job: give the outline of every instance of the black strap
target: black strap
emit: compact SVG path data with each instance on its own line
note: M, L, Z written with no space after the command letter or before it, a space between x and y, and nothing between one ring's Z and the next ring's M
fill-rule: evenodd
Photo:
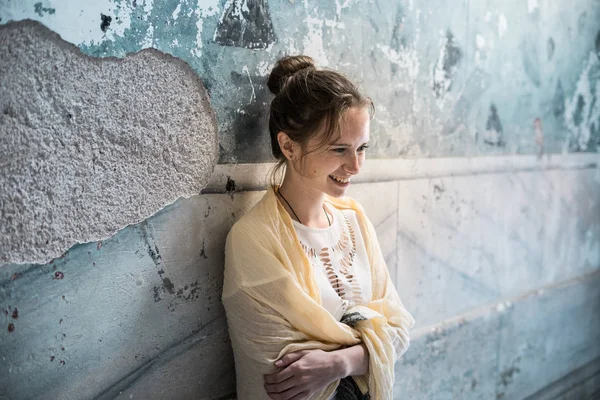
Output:
M363 395L355 380L349 376L340 380L339 385L337 389L336 400L370 400L370 395L368 392ZM354 327L359 322L367 319L364 316L357 312L352 312L343 315L341 322L349 326Z
M368 392L363 395L360 389L352 377L346 377L341 379L338 387L335 399L338 400L369 400L370 396Z

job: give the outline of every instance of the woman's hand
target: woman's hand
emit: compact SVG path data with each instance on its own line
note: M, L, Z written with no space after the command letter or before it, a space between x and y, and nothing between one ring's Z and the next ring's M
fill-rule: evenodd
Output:
M326 352L322 350L303 350L287 354L275 363L276 367L280 368L280 371L272 374L264 375L265 388L270 398L274 400L295 400L306 399L311 395L323 390L327 385L336 380L345 377L344 365L342 361L335 352Z

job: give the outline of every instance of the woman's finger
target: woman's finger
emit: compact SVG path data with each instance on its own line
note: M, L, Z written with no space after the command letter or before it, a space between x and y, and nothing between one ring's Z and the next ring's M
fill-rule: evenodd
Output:
M284 381L289 379L293 376L293 372L290 368L286 368L281 371L272 374L264 375L264 382L267 384L276 384Z
M308 353L307 349L294 352L285 355L279 360L275 361L275 366L280 368L284 368L298 360Z
M292 388L297 385L297 380L292 377L288 379L278 383L265 383L264 387L268 394L281 393L285 392L287 390Z
M302 389L300 387L296 386L280 393L276 394L275 393L269 394L270 397L279 400L289 400L295 398L300 394L302 393ZM304 397L299 397L302 398Z

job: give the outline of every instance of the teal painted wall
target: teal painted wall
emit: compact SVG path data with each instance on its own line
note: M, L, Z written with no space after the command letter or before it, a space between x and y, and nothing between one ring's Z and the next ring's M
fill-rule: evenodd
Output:
M360 83L378 107L372 127L371 157L424 157L577 152L597 152L600 145L600 104L597 93L600 70L600 3L592 0L557 1L532 0L446 1L437 0L369 1L344 1L186 0L114 0L70 2L1 0L0 23L29 17L41 21L89 54L98 57L120 57L150 46L183 59L198 73L209 91L220 123L221 163L270 161L266 111L271 97L264 83L271 66L281 55L303 53L313 56L323 66L341 70Z

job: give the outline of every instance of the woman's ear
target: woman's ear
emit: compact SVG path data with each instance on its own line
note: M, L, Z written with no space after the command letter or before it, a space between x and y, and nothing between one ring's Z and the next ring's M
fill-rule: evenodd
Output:
M296 143L291 139L289 137L284 131L280 131L277 135L278 144L283 154L287 160L292 161L297 158L297 154Z

